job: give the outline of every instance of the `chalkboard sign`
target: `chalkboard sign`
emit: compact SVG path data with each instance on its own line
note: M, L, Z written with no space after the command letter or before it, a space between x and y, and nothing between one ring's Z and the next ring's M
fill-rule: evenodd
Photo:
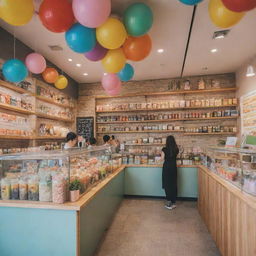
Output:
M85 138L90 139L88 138L94 137L94 117L77 117L77 134L83 136Z

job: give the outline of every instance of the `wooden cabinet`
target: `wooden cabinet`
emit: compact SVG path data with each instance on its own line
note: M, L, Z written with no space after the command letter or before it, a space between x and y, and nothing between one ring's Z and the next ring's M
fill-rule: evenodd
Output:
M198 208L200 214L220 251L223 256L252 256L256 255L256 198L244 193L224 180L220 177L210 172L206 167L200 167L198 170L198 183L199 187Z

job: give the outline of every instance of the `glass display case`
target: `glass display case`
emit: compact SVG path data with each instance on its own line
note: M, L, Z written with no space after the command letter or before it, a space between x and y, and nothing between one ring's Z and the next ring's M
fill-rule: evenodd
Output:
M215 173L227 180L234 185L238 187L243 191L252 195L256 196L256 150L236 148L220 147L210 147L207 151L207 155L205 163L210 170Z
M91 150L76 148L67 150L63 150L21 153L4 155L0 156L0 199L5 200L26 200L47 202L62 203L68 200L69 183L75 180L79 180L81 184L80 194L85 193L93 186L98 183L110 173L121 166L121 157L117 155L113 155L109 147L96 147Z

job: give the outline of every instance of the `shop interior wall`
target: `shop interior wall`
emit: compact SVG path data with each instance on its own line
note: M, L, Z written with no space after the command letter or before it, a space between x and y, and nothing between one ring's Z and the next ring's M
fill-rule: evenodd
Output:
M14 57L14 39L13 35L12 35L2 28L0 26L0 58L4 60L7 60ZM23 61L25 60L25 58L29 53L34 52L34 50L30 48L16 38L15 47L15 57ZM67 88L62 91L74 98L78 98L78 83L69 76L67 74L63 73L68 79L69 83L69 84ZM47 66L52 67L56 68L61 74L61 70L56 66L54 64L47 60ZM32 76L36 78L43 81L42 76L40 75L34 75Z
M77 117L94 116L96 120L95 110L96 104L125 103L136 102L142 103L146 99L142 97L124 98L113 98L95 101L95 96L101 95L105 95L104 91L100 83L93 83L89 84L80 84L79 87L78 110ZM167 91L171 82L177 78L171 79L152 80L138 81L132 81L122 84L122 94L133 93L142 93ZM215 135L213 136L208 135L206 136L184 136L181 134L174 134L178 142L182 144L199 146L203 147L212 144L216 144L219 139L225 139L226 136ZM189 79L193 85L196 85L201 78L205 79L206 85L215 79L219 80L222 87L235 87L236 85L234 72L228 74L186 77L181 80ZM231 120L219 120L218 122L206 121L203 123L191 123L192 126L200 126L205 124L210 125L226 125L235 126L237 121ZM130 140L136 137L137 138L147 137L149 134L116 134L116 137L122 141ZM210 94L205 96L211 98L230 98L235 97L235 92L225 93L226 94L218 93ZM152 97L147 100L153 102L167 99L166 95L161 97L156 98ZM194 98L195 99L199 98L202 99L206 94L189 95L190 99ZM151 137L163 137L167 134L155 134ZM172 99L179 99L184 96L178 95L171 98ZM214 111L214 109L207 109L206 112ZM102 134L97 139L101 142ZM174 126L176 123L173 123Z

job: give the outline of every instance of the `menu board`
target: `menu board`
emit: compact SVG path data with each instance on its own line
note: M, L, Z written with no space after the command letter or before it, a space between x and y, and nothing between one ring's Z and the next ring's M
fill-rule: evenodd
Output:
M256 136L256 90L255 90L241 97L241 122L241 131L243 135L251 135Z
M92 137L94 137L94 117L77 117L77 134L83 136L83 137L88 139Z

